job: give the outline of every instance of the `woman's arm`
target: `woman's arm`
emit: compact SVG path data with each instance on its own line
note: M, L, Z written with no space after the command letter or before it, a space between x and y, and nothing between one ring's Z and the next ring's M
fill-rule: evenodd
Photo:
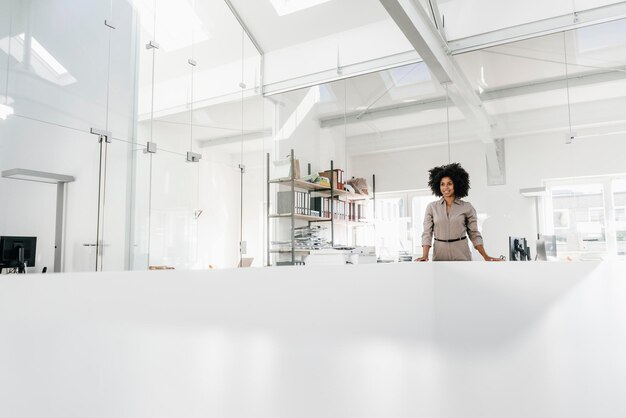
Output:
M415 261L428 261L429 253L431 247L433 235L434 227L434 223L432 211L432 205L428 204L425 214L423 225L422 244L423 249L423 253L422 257L415 259Z
M429 253L431 246L424 245L423 248L423 256L419 258L418 258L414 261L428 261L429 259Z
M475 247L476 249L481 255L484 259L486 261L502 261L502 259L489 256L486 252L483 245L481 244Z
M474 245L475 249L479 252L485 261L503 261L499 258L496 258L489 256L484 248L482 236L478 229L477 215L475 210L472 206L467 217L467 232L470 239Z

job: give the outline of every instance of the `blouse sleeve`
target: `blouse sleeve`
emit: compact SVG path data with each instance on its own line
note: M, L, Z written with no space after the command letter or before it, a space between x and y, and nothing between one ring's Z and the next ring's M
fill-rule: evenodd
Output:
M467 233L474 247L479 245L483 245L483 241L482 236L478 229L477 216L475 208L470 204L469 210L466 216L466 223Z
M432 210L432 206L433 205L429 204L426 209L423 223L422 246L432 246L432 242L434 226L433 215Z

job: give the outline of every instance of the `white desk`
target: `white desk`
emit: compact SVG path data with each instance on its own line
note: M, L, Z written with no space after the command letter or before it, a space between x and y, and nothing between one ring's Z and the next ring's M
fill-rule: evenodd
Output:
M288 418L371 417L486 418L625 417L626 408L626 262L548 263L446 263L442 262L309 268L291 267L193 272L167 271L3 277L0 281L0 417L92 418L109 417L247 417Z

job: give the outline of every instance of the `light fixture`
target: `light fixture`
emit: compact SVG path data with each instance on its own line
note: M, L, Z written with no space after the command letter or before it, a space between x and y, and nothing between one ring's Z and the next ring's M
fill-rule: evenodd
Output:
M535 209L536 222L537 234L541 233L540 217L539 206L539 198L543 197L547 195L547 189L544 185L539 187L523 188L519 190L521 195L525 197L534 199Z
M524 188L520 189L520 194L525 197L541 197L546 195L547 190L545 186L540 186L542 187L538 187Z
M73 182L76 179L72 176L26 169L18 168L13 169L5 170L1 172L1 177L5 178L38 182L56 184Z

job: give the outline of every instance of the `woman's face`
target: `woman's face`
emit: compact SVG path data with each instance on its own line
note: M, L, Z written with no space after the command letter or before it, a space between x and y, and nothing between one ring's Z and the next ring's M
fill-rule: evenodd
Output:
M443 177L440 182L440 190L444 198L447 197L454 197L455 193L454 192L454 184L451 178L449 177Z

